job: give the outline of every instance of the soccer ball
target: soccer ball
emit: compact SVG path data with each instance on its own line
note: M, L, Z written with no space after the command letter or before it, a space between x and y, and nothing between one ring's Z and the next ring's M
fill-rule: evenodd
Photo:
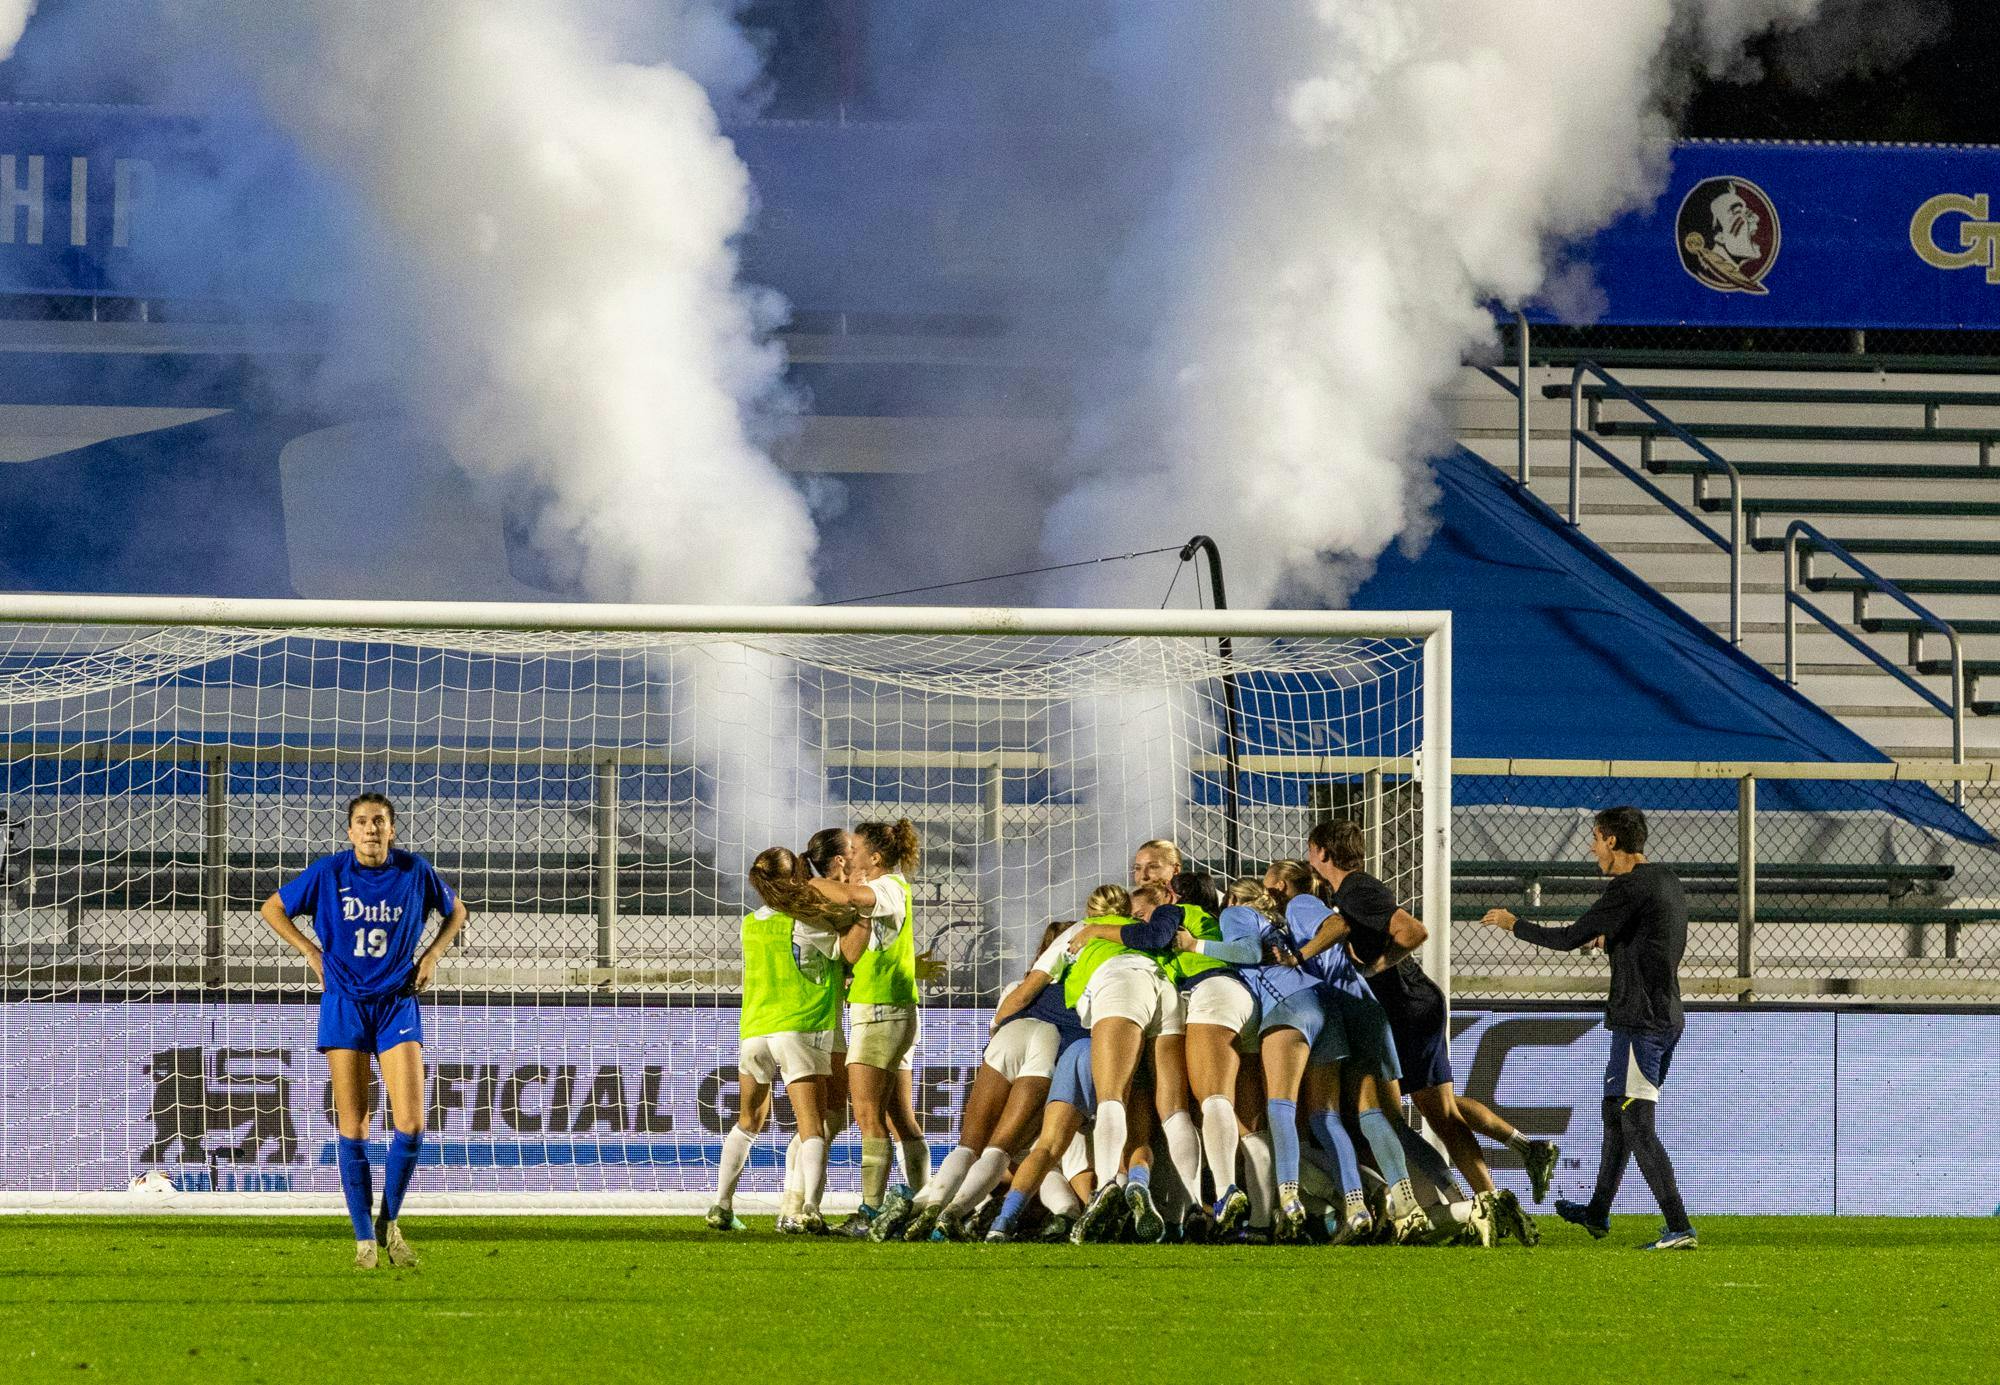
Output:
M158 1170L150 1170L133 1178L129 1185L129 1191L135 1194L160 1196L178 1191L173 1179L165 1172Z

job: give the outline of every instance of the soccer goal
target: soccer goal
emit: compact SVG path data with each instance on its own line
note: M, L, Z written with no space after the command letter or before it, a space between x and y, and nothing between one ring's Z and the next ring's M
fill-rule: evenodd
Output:
M1335 815L1363 821L1374 867L1432 927L1425 965L1449 982L1449 619L1444 613L677 607L294 602L0 596L0 710L6 759L0 900L0 1206L338 1207L326 1067L313 1048L316 994L309 971L258 919L257 905L316 856L345 848L343 806L363 790L393 799L399 845L428 857L468 903L472 918L425 1004L429 1128L416 1206L543 1210L702 1204L734 1105L739 929L748 861L766 845L800 846L816 828L911 818L925 848L914 878L918 947L932 956L914 1086L937 1154L948 1148L994 1001L1021 975L1049 920L1075 918L1095 884L1127 880L1135 846L1161 837L1224 880L1301 851L1311 823ZM744 1189L774 1191L782 1136L764 1136ZM852 1186L853 1130L833 1142L833 1189Z

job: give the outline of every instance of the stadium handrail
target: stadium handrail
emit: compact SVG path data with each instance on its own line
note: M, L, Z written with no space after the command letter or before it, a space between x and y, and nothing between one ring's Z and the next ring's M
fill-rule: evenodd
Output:
M1722 549L1729 559L1729 638L1732 646L1742 646L1742 571L1743 507L1742 479L1735 466L1640 395L1590 360L1583 360L1573 368L1570 385L1569 464L1567 519L1572 527L1580 526L1581 448L1586 447L1657 500L1666 509ZM1592 376L1697 454L1711 472L1721 471L1729 481L1730 532L1727 541L1696 513L1654 483L1643 468L1650 451L1637 469L1599 441L1584 425L1583 389L1586 376ZM1705 500L1697 477L1696 502Z
M1786 530L1783 622L1786 683L1797 686L1797 612L1803 609L1828 630L1896 678L1952 721L1953 763L1963 764L1965 756L1964 720L1965 712L1964 660L1960 633L1948 622L1918 602L1894 581L1880 575L1852 552L1807 521L1794 520ZM1951 654L1950 699L1948 703L1917 678L1832 617L1799 590L1813 552L1823 552L1843 562L1871 585L1853 593L1854 621L1859 626L1865 619L1868 596L1879 594L1902 605L1922 626L1909 634L1908 663L1922 663L1924 632L1937 631L1947 639ZM1963 783L1954 787L1954 801L1963 805Z

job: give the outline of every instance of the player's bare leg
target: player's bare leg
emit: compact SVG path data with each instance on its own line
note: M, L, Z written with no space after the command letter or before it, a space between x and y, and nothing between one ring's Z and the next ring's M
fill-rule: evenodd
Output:
M368 1132L372 1093L369 1055L352 1049L331 1049L326 1052L338 1134L344 1142L365 1142ZM377 1242L372 1235L363 1236L360 1225L356 1225L356 1269L374 1269L378 1263ZM350 1199L350 1216L365 1218L367 1209ZM365 1182L360 1195L364 1203L372 1199L372 1185ZM343 1192L350 1175L349 1170L342 1166ZM370 1179L364 1163L362 1177Z
M397 1132L403 1136L421 1138L426 1123L423 1099L424 1069L421 1045L410 1041L379 1054L378 1060L389 1099L392 1121ZM385 1181L384 1207L376 1222L377 1240L392 1266L417 1267L419 1259L404 1237L397 1220L389 1215L388 1188Z

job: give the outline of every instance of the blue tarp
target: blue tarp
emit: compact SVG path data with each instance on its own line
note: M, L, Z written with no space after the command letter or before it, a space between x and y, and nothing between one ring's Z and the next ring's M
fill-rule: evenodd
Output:
M1698 622L1598 548L1503 472L1461 448L1434 463L1440 490L1437 534L1415 558L1399 549L1387 553L1351 603L1357 609L1450 609L1453 613L1453 736L1455 757L1669 761L1886 762L1887 756ZM1923 786L1891 783L1766 780L1759 784L1760 810L1884 811L1980 844L1994 844L1992 836L1937 793ZM1505 802L1564 807L1602 806L1603 781L1513 778L1459 780L1453 792L1457 803ZM1619 780L1620 795L1641 808L1735 808L1735 781Z

